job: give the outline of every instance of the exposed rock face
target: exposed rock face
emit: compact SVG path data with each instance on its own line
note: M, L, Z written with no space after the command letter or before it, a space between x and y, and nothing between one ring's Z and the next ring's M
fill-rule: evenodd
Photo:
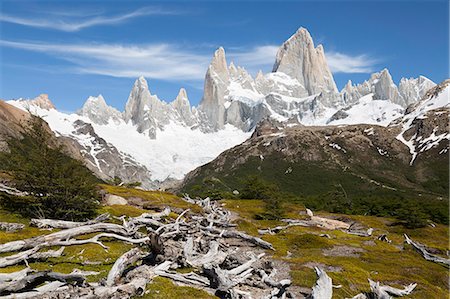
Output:
M197 119L194 114L195 112L192 111L190 103L185 89L181 88L175 100L169 104L173 107L173 108L178 114L177 119L178 117L178 120L184 123L189 126L193 126L197 123Z
M169 104L150 93L148 82L141 76L134 83L123 113L107 105L103 97L89 97L79 113L84 118L75 118L70 115L54 115L54 127L66 138L73 138L76 144L78 136L86 136L86 140L91 138L93 143L83 150L87 153L94 149L95 154L102 147L115 146L115 152L111 149L105 150L111 157L103 157L110 165L106 166L101 159L87 158L93 166L97 167L99 174L115 175L120 172L123 179L142 181L159 170L158 180L180 179L166 169L173 163L186 174L186 165L191 165L190 161L195 161L196 166L211 160L221 151L242 142L262 119L291 126L299 124L316 125L376 124L386 126L393 120L403 116L406 108L421 99L434 83L425 77L402 79L397 87L387 69L371 75L370 79L354 86L351 81L339 93L328 66L322 45L316 47L307 29L301 28L278 49L272 73L263 74L260 70L254 79L243 67L237 66L232 62L228 65L224 49L220 48L215 51L205 76L203 97L198 107L191 107L185 88L181 88L175 100ZM57 112L45 94L33 100L19 100L23 107L36 107L50 111L40 111L40 116ZM128 164L135 165L139 177L133 176L134 172L121 170L118 162L128 163L120 151L126 152L149 168L145 176L141 167L132 161ZM80 128L73 128L74 119L81 119L92 124L96 131L78 132ZM135 149L150 139L141 140L142 135L153 140L146 144L147 152ZM173 144L178 144L176 139L184 141L184 148L174 149ZM191 156L193 147L196 152L201 148L202 155ZM148 156L150 152L159 158L157 162ZM134 147L129 145L127 137L137 143ZM186 141L186 136L194 136L192 141ZM414 139L406 134L406 141ZM214 143L204 144L214 139ZM186 145L192 150L187 152ZM233 140L228 143L221 140ZM161 153L167 154L162 159ZM242 130L236 133L235 128Z
M102 125L106 125L111 120L115 122L119 122L122 118L122 113L116 109L112 107L107 105L102 95L95 97L91 96L87 99L83 106L77 113L88 118L94 123Z
M154 139L158 129L162 129L172 121L178 122L187 126L191 126L197 123L196 116L190 108L190 104L185 90L181 89L174 103L168 104L160 100L157 96L150 93L147 82L144 77L140 77L135 82L126 104L124 115L124 121L129 122L137 126L137 130L141 133L143 133Z
M283 44L276 55L276 60L273 68L273 72L282 72L297 80L307 90L309 95L317 94L324 91L331 92L337 92L337 88L330 70L326 61L322 44L315 48L312 38L308 31L303 28L301 28Z
M341 92L341 95L347 105L353 104L362 97L370 93L374 94L373 100L385 100L399 105L404 108L411 104L420 100L429 89L436 85L432 81L422 76L416 79L412 78L408 79L402 78L398 88L394 83L388 70L384 68L381 72L372 74L369 80L355 86L353 86L350 80Z
M106 179L114 178L116 176L120 178L125 182L142 182L144 187L148 188L155 187L151 182L150 173L146 167L136 162L133 157L120 152L111 144L108 143L96 133L92 125L79 120L74 123L75 131L72 132L72 139L78 147L81 154L86 162L87 167L101 178Z
M226 95L228 94L227 90L230 80L230 78L225 57L225 52L222 47L215 51L215 52L205 77L204 88L204 93L199 109L205 114L213 129L222 129L225 123L225 109L224 104Z
M408 113L388 126L366 125L328 126L316 126L288 125L284 122L275 122L269 118L259 123L251 138L239 145L224 152L211 162L194 170L187 175L181 187L184 192L193 192L191 188L211 178L228 188L238 188L245 177L254 174L278 183L285 190L306 195L330 191L339 183L352 185L343 188L353 188L357 185L360 190L380 188L382 193L391 192L398 195L399 190L414 195L424 192L440 192L446 196L447 192L442 186L448 185L448 171L437 169L436 165L448 165L448 155L450 134L448 130L450 79L432 89L424 96L423 100L411 107ZM345 111L340 112L345 117ZM430 182L440 187L434 187Z
M48 94L40 94L39 96L31 100L22 100L25 101L31 106L36 106L46 110L55 109L57 109L55 107L48 97Z

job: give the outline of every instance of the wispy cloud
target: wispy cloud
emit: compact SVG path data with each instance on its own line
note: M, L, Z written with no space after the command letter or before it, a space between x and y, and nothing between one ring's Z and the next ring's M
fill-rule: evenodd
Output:
M164 43L156 44L134 46L126 46L115 44L48 44L25 42L17 42L1 40L0 46L39 52L70 62L69 71L80 73L93 74L98 74L116 77L136 77L142 75L148 78L172 81L179 80L198 80L203 78L210 59L210 55L203 55L195 53L178 46Z
M198 48L184 45L168 44L164 43L141 45L101 44L95 43L73 44L22 42L0 40L0 46L37 52L65 61L62 67L63 71L85 74L95 74L116 77L134 78L142 75L150 79L156 79L170 81L185 81L193 82L203 80L211 58L211 52L200 53ZM266 72L271 71L278 47L273 45L264 45L248 48L234 48L226 53L228 62L234 61L236 65L244 66L253 76L260 69ZM364 55L353 56L335 52L326 52L327 60L331 69L335 73L368 73L372 71L376 60Z
M73 32L81 30L89 27L103 25L112 25L119 24L131 19L144 16L155 15L168 15L181 14L178 11L168 10L157 7L145 7L123 14L105 16L107 15L97 15L81 18L73 14L61 14L57 12L47 13L53 15L49 18L28 18L10 15L3 13L0 14L0 22L6 22L26 26L41 28L47 28L60 31Z
M238 50L228 55L238 64L246 67L251 73L255 73L261 69L269 72L272 68L279 46L273 45L265 45L263 46L258 46L251 49L240 52ZM327 62L330 68L333 73L368 73L373 72L375 65L380 61L365 54L357 55L350 55L331 51L325 53Z
M353 56L337 52L326 52L325 55L330 68L333 73L369 73L374 71L374 66L380 61L365 54Z

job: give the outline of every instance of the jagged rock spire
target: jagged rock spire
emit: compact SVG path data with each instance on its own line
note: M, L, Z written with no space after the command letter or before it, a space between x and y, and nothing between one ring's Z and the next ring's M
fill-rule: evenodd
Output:
M107 124L109 121L111 119L117 122L122 118L122 114L116 109L110 106L108 106L105 100L100 93L97 97L91 96L87 99L83 106L78 112L78 114L87 117L95 123L98 124Z
M311 35L305 28L300 28L297 32L288 39L280 48L277 53L275 63L273 67L273 72L282 72L299 81L306 89L310 95L322 92L337 92L337 88L330 70L327 64L322 44L315 48Z

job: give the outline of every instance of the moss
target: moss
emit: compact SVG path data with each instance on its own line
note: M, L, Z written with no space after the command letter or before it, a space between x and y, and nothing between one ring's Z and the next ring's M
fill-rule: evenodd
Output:
M156 277L153 282L147 285L147 290L144 296L138 298L153 299L162 299L171 298L176 299L178 298L183 299L188 298L207 299L218 298L200 290L195 288L183 286L177 286L172 283L170 279L160 277Z
M315 283L316 276L312 268L304 266L311 261L341 270L336 272L328 271L329 276L333 279L333 284L341 284L342 288L333 290L336 298L349 298L360 292L369 290L368 278L394 286L399 286L417 282L418 286L414 292L414 298L446 298L448 291L448 273L445 267L427 261L407 245L403 251L404 241L403 233L406 233L418 241L441 250L449 250L448 229L445 225L409 230L395 224L395 219L370 216L333 214L324 212L316 212L317 215L355 221L375 229L373 237L361 237L347 234L341 231L326 231L313 227L292 227L277 234L261 236L264 240L271 242L275 249L273 257L289 262L294 285L311 288ZM257 229L277 226L279 222L271 222L255 220L253 216L261 209L261 201L253 200L225 200L226 207L239 214L242 218L236 222L239 229L243 230L252 235L257 235ZM347 256L323 256L323 249L338 245L355 247L364 249L357 257ZM373 241L376 236L387 232L391 244L379 241L369 243L365 241ZM300 218L305 217L297 213L305 207L291 207L287 209L292 216ZM330 235L331 239L320 237L320 233L326 233ZM287 255L288 251L292 252L288 259Z

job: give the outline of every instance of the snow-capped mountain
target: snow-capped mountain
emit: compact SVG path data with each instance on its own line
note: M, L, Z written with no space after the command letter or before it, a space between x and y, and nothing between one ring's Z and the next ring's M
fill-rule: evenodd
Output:
M375 124L386 126L393 120L403 116L408 105L415 103L435 84L425 77L402 79L397 87L386 69L373 75L366 81L357 85L347 84L339 93L327 63L323 47L315 45L307 29L301 28L281 46L276 56L272 72L265 74L260 71L254 78L242 67L227 62L225 51L222 47L215 51L205 76L204 94L198 107L191 107L186 91L181 87L177 98L170 102L163 101L150 92L148 82L142 77L138 78L133 85L123 112L109 106L101 95L97 97L89 97L81 109L75 114L67 114L57 111L45 95L33 100L9 101L14 105L43 116L53 130L60 135L70 137L85 147L85 152L90 154L89 163L104 168L103 172L129 180L131 173L112 167L106 171L108 162L102 163L94 157L103 152L102 147L114 147L120 157L125 157L135 165L139 165L146 169L147 175L152 182L161 182L167 179L180 179L191 170L212 160L222 152L246 140L260 121L267 118L280 122L300 123L306 125ZM90 126L87 130L91 136L96 136L105 142L94 142L86 136L85 130L80 130L80 124Z
M340 126L314 126L294 125L266 119L260 122L251 137L239 145L225 151L212 161L190 172L178 187L178 191L200 196L214 190L215 194L243 188L242 182L250 175L254 175L283 187L283 191L310 196L335 194L337 187L345 192L345 198L350 198L355 190L358 197L367 197L369 206L376 193L384 198L409 196L414 197L419 196L444 197L448 195L448 183L449 141L448 122L450 111L450 80L446 80L429 90L420 101L410 106L405 114L386 126L370 124L363 124ZM380 105L380 100L373 100L373 93L360 99L360 105Z

